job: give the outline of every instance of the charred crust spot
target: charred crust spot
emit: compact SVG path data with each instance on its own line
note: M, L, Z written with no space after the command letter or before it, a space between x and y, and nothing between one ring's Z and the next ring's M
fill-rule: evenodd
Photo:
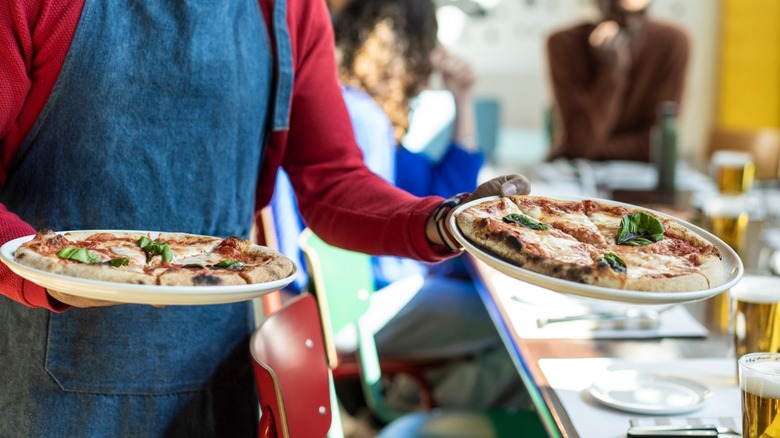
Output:
M207 274L202 274L204 275L199 275L195 276L192 280L195 285L200 286L214 286L222 284L222 279L216 276L211 275Z
M579 283L586 283L584 276L591 274L593 270L589 267L583 267L576 269L568 269L564 271L563 275L563 279Z
M506 246L513 251L522 252L524 248L523 244L518 238L511 234L505 231L502 231L499 236Z

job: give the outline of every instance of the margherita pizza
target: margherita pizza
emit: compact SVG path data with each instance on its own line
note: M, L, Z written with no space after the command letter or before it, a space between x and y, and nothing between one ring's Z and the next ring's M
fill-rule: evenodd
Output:
M721 285L724 275L721 253L714 245L674 220L664 217L658 217L645 210L591 200L566 201L534 196L510 196L473 205L457 214L456 221L463 235L480 248L519 267L545 275L585 284L625 290L668 292L685 292L709 289Z
M15 252L14 257L17 262L41 270L87 279L136 284L175 286L213 286L263 283L288 278L294 271L294 265L290 260L275 251L239 237L222 238L180 233L161 233L153 238L148 232L70 232L59 234L49 230L40 230L33 239L21 245Z

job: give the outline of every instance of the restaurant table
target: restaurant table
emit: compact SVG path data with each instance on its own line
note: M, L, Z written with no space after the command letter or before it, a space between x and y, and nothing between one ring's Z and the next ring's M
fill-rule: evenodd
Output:
M528 285L518 280L508 279L501 273L470 255L468 256L478 291L505 344L530 395L550 437L574 437L599 436L578 431L572 419L572 413L568 412L548 380L540 364L545 361L560 359L608 358L617 361L652 362L671 362L677 360L694 358L699 359L709 358L734 360L734 371L737 363L733 358L731 338L728 333L713 327L705 334L689 337L660 337L644 339L532 338L523 337L519 334L517 321L513 321L512 308L515 304L512 293L507 293L507 287L521 290ZM685 304L692 314L702 321L708 329L712 324L707 319L707 301ZM628 421L638 415L625 412L621 417L624 421L623 429L628 430ZM736 389L735 377L730 384ZM740 413L737 405L734 412Z

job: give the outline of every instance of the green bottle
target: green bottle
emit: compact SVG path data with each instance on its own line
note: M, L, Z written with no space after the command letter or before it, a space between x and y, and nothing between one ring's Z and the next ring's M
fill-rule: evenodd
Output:
M678 157L677 110L677 103L669 101L664 101L659 104L657 112L657 121L651 132L651 151L653 159L658 175L657 190L663 192L674 192L676 188L676 173Z

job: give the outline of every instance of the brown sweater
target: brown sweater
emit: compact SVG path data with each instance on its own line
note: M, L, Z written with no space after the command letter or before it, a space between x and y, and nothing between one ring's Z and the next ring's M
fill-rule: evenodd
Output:
M650 161L650 131L655 122L658 104L663 101L680 102L682 94L689 51L688 37L683 31L670 25L648 20L646 39L638 54L634 55L632 67L625 79L615 79L613 75L599 69L598 63L587 40L595 24L584 24L554 33L548 38L547 48L552 87L555 104L554 135L550 159L561 157L597 160L619 160Z

